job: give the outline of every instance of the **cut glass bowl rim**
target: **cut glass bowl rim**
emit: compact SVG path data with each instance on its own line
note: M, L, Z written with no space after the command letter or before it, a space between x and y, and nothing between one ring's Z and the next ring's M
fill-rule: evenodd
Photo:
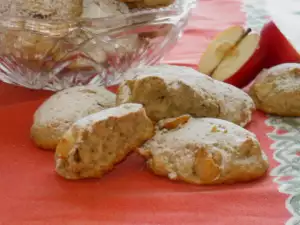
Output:
M199 0L177 0L171 5L166 7L146 9L135 9L128 13L117 15L103 17L89 18L83 17L68 19L45 19L25 17L4 16L0 16L0 28L5 29L18 29L18 25L22 25L23 30L25 25L30 25L27 27L30 31L31 25L35 24L40 27L41 26L58 26L63 27L64 25L74 27L82 24L86 24L92 22L102 23L107 26L112 21L118 21L130 19L135 17L139 17L149 15L153 15L155 14L158 18L165 15L169 17L170 20L173 17L184 17L188 13L194 8ZM39 30L32 30L36 32L39 32Z

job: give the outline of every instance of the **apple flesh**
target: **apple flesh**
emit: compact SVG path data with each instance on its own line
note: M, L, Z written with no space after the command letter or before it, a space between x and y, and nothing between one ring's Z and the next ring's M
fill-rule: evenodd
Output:
M202 56L200 61L198 70L203 73L208 75L217 80L226 82L238 87L243 87L253 80L258 73L264 68L263 62L266 54L263 48L260 47L260 34L252 33L250 28L246 30L240 26L233 26L220 33L210 44Z
M235 46L244 35L245 34L245 30L240 26L232 26L217 35L211 42L208 46L206 50L201 57L198 67L199 72L203 73L204 74L211 75L212 73L218 66L224 58L227 53Z
M215 79L231 84L237 87L241 88L245 86L254 79L257 75L264 67L264 60L266 53L263 48L260 47L260 36L255 33L251 33L243 38L231 51L222 61L212 74L211 76Z
M265 64L265 68L269 68L274 66L277 65L285 63L299 63L300 61L300 55L291 44L285 37L274 23L273 21L268 22L263 28L261 32L261 38L260 45L266 47L268 52L268 56L266 59Z

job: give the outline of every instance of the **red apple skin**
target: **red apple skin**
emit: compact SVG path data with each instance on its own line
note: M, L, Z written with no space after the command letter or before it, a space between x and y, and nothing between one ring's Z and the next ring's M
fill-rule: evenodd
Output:
M233 85L240 88L244 87L250 83L260 73L262 69L269 68L280 64L287 63L300 63L300 55L294 48L291 44L285 37L274 23L273 21L269 21L263 28L261 32L260 37L259 47L245 65L240 68L238 72L237 72L229 78L224 81L225 82Z
M296 63L300 62L300 55L286 38L274 23L273 21L269 21L263 28L261 32L261 36L260 43L261 46L265 46L267 49L267 57L265 61L265 68L269 68L280 64L287 63Z
M264 47L260 46L255 50L255 51L248 61L233 75L225 80L223 81L239 88L243 88L244 87L248 84L260 73L263 68L264 70L264 61L266 57L266 52Z
M113 93L117 93L118 91L119 85L115 85L107 87L107 89Z

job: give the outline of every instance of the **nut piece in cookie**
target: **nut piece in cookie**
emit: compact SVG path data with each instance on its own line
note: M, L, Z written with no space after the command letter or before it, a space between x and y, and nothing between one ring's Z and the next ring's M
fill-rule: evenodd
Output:
M128 79L120 85L117 96L117 104L127 103L130 102L143 104L146 110L147 114L152 120L157 121L168 118L177 117L185 114L189 114L194 117L208 117L219 118L230 121L244 127L251 120L252 112L255 108L254 102L247 93L233 86L213 79L191 68L168 65L160 65L140 68L131 70L124 75Z
M56 146L63 135L75 121L90 114L95 113L107 108L115 106L115 95L103 87L89 86L81 86L69 88L56 93L44 102L35 112L33 124L31 128L31 137L37 146L44 149L55 150Z
M300 116L300 64L292 63L285 63L287 64L282 64L269 69L263 70L258 76L251 87L249 93L256 105L256 107L264 112L281 116Z
M180 126L181 125L183 125L188 122L191 117L190 115L182 115L182 116L175 118L171 118L160 121L160 123L158 123L158 125L160 128L161 129L167 129L169 130L174 129Z
M263 151L261 150L260 145L254 134L230 122L213 118L190 118L182 124L175 121L183 121L182 118L175 118L173 124L177 123L179 126L173 126L173 129L166 129L164 125L165 120L160 121L157 127L155 136L138 149L139 153L146 158L148 166L153 173L167 177L172 180L181 180L189 183L198 184L218 184L244 182L253 180L263 176L266 172L268 168L268 161ZM166 120L166 124L170 124L170 120Z
M57 173L67 179L99 178L114 168L114 166L125 158L130 152L139 147L147 140L151 138L154 134L154 126L152 122L147 116L141 104L132 104L128 103L114 108L107 109L95 114L90 115L77 121L65 134L59 143L56 150L56 169Z

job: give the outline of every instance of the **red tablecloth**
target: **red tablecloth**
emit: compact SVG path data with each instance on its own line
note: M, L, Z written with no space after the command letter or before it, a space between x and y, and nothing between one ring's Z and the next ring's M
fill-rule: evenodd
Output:
M57 176L54 171L53 153L42 151L34 147L29 138L29 131L34 111L45 97L49 96L51 92L41 91L35 91L0 83L0 148L0 224L53 224L57 225L78 224L82 225L97 224L111 225L120 224L147 224L186 225L190 224L223 225L239 224L244 225L277 225L282 224L291 217L285 206L287 195L278 192L278 188L269 175L261 180L252 183L226 186L204 187L172 182L166 179L154 176L146 170L143 160L136 155L132 155L114 171L100 180L94 180L74 182L67 181ZM195 67L201 54L211 37L228 26L234 24L243 24L247 18L241 11L241 2L237 0L201 0L191 19L183 37L175 48L164 60L169 63L189 65ZM253 121L248 128L256 133L270 159L272 171L277 165L273 158L273 153L270 149L271 140L267 137L267 133L272 132L273 128L265 125L266 115L256 112Z

